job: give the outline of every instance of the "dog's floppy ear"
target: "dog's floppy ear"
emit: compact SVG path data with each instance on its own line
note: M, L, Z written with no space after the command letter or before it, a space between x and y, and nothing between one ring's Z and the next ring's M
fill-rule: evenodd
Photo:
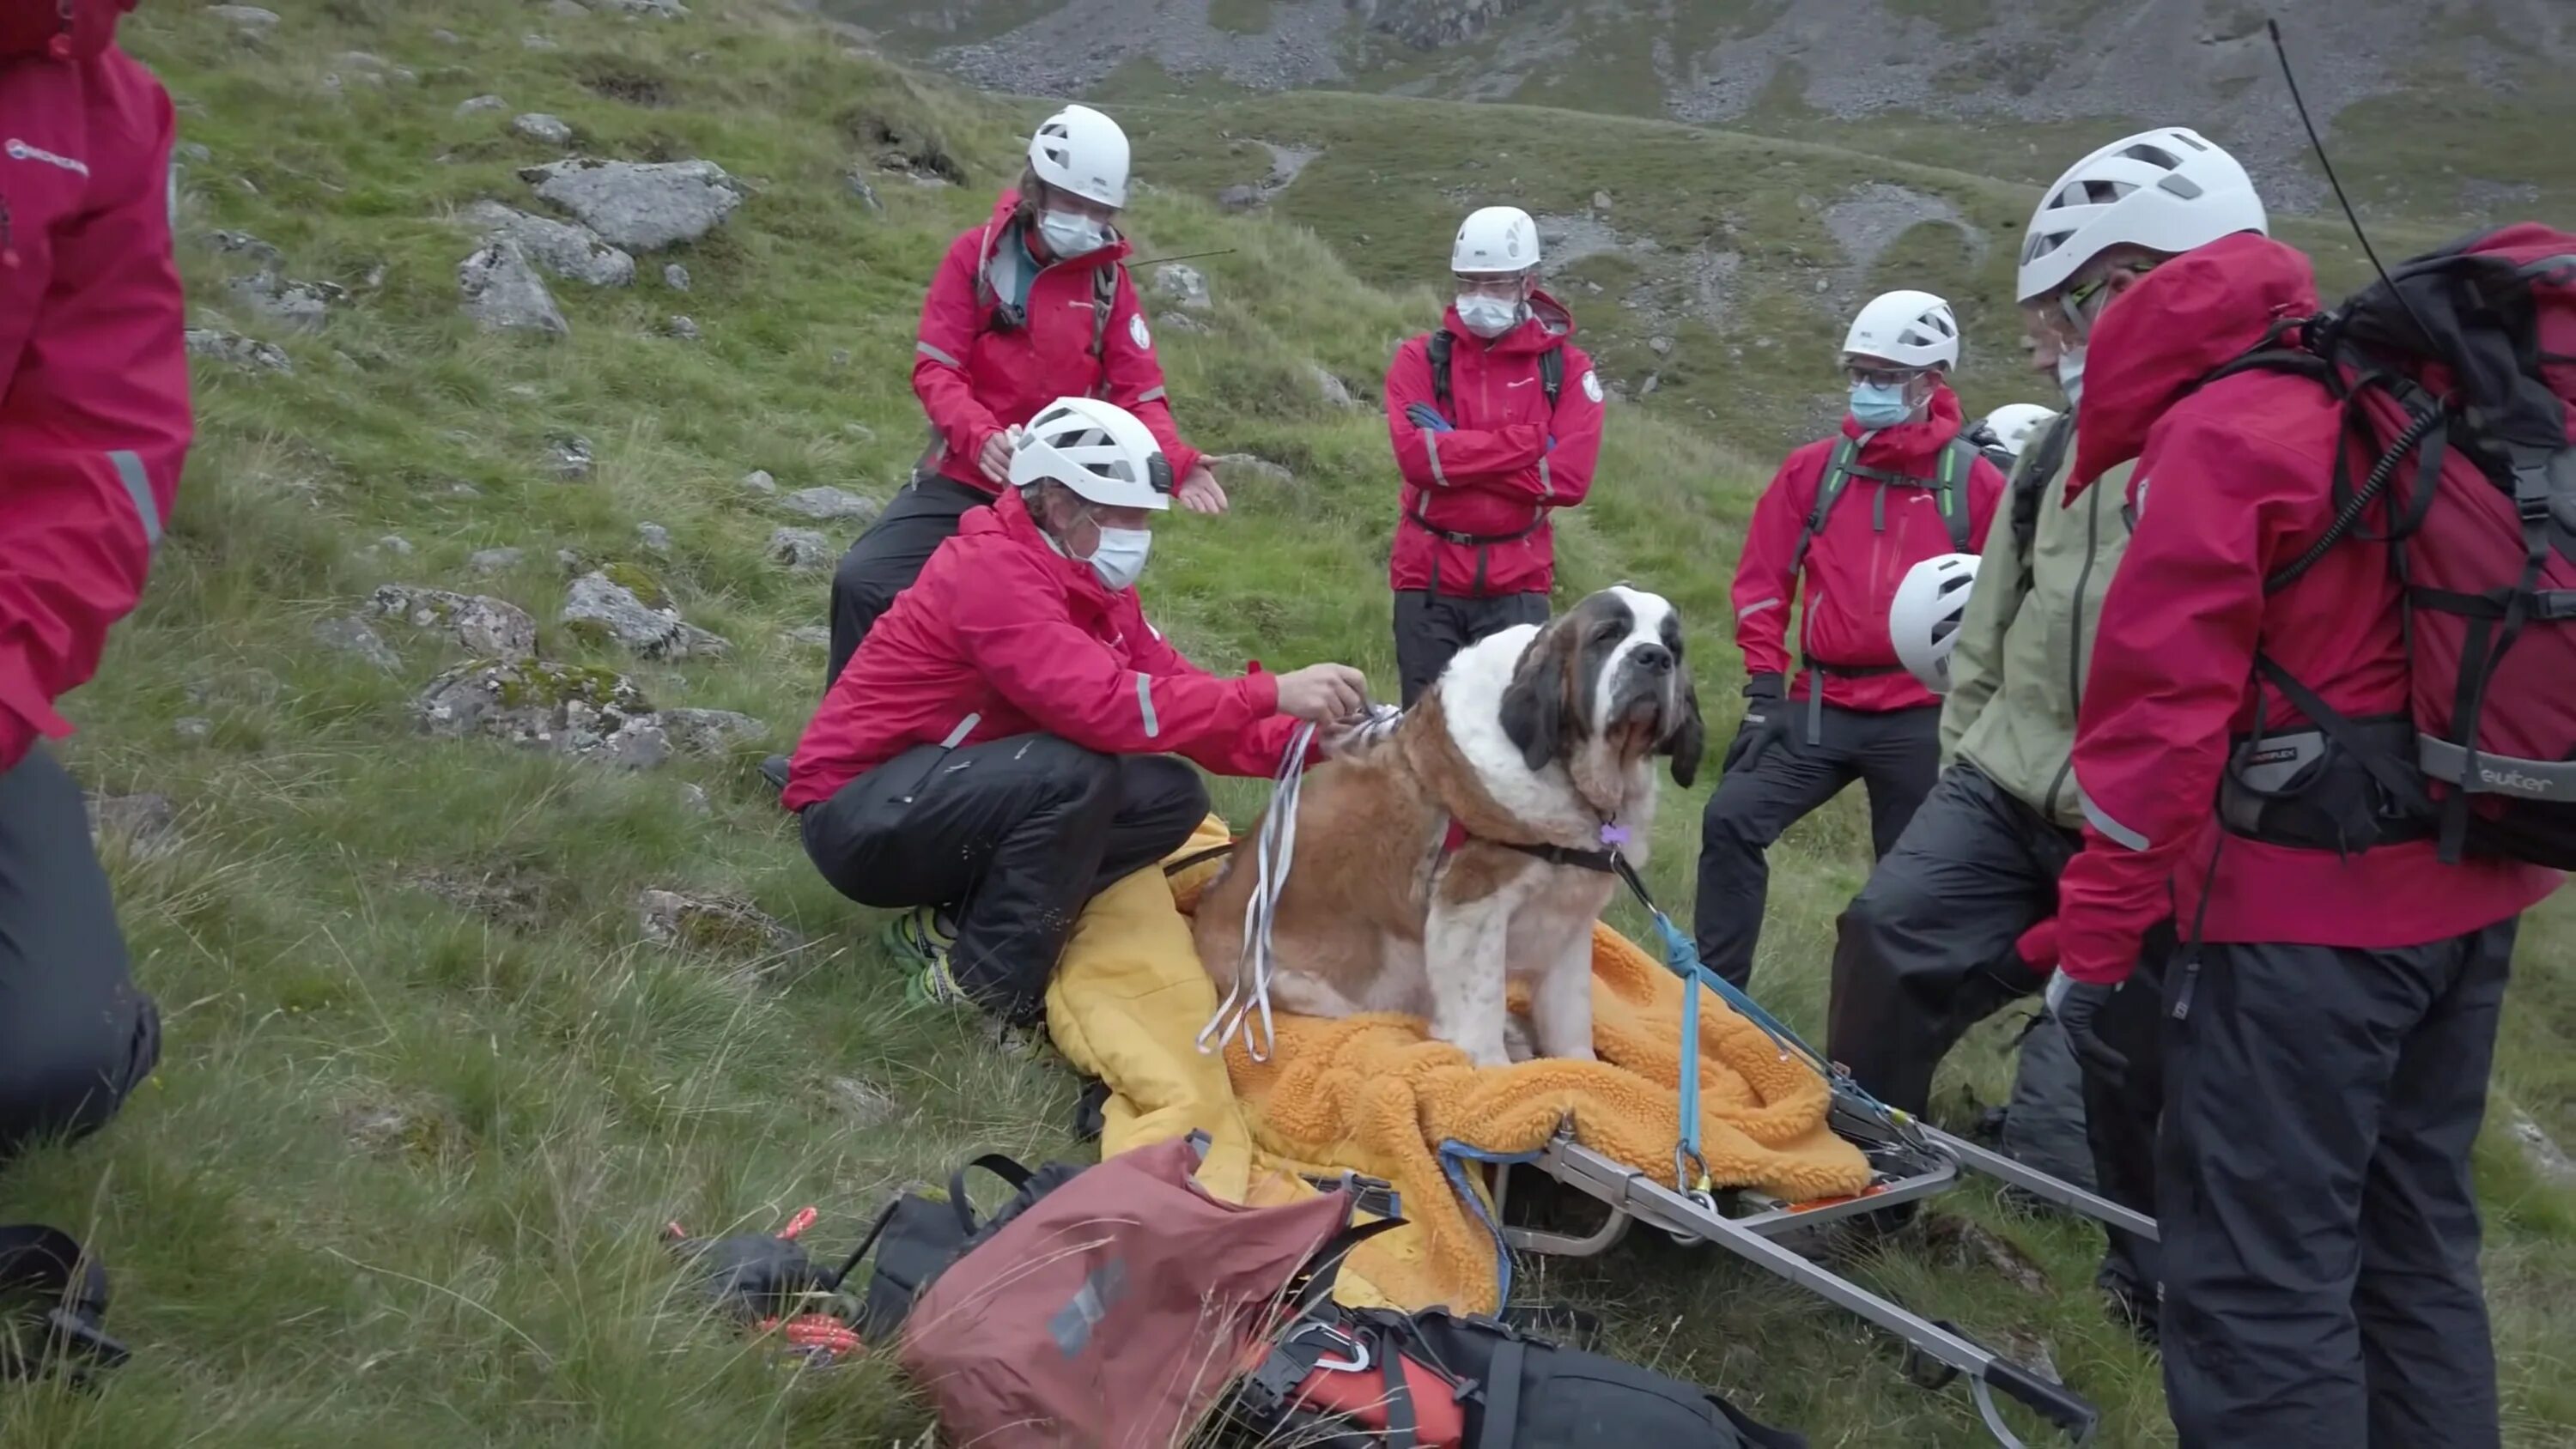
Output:
M1535 773L1560 756L1566 724L1567 658L1558 621L1543 627L1526 648L1502 697L1498 716L1508 738L1520 750L1525 766Z
M1685 790L1693 785L1706 749L1706 734L1693 685L1686 674L1680 682L1679 700L1680 720L1659 745L1660 750L1671 757L1671 772L1676 784Z

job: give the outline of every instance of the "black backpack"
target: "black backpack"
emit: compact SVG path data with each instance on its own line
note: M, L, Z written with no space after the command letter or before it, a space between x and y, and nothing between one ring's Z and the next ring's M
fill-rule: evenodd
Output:
M1457 338L1443 327L1428 334L1427 352L1432 371L1436 407L1446 416L1451 400L1451 356ZM1562 389L1564 368L1563 343L1559 341L1541 353L1538 360L1540 383L1551 412L1557 403Z
M2417 257L2324 315L2279 322L2259 347L2203 381L2253 369L2311 377L2342 406L2344 439L2331 472L2336 515L2304 552L2265 581L2267 593L2289 586L2348 537L2384 541L2398 582L2411 685L2408 715L2381 722L2345 718L2268 656L2257 654L2258 682L2278 690L2317 728L2311 765L2292 736L2266 735L2241 745L2220 809L2239 832L2320 848L2357 849L2387 839L2436 835L2445 862L2471 854L2576 870L2576 578L2576 234L2523 223Z
M1051 1163L1033 1170L1000 1153L976 1157L951 1174L947 1198L908 1193L888 1205L830 1282L839 1288L874 1248L877 1257L861 1298L856 1326L867 1343L891 1344L917 1298L945 1269L1050 1192L1085 1170L1085 1165ZM999 1178L1013 1190L1013 1196L988 1218L979 1220L965 1186L968 1173L977 1168Z

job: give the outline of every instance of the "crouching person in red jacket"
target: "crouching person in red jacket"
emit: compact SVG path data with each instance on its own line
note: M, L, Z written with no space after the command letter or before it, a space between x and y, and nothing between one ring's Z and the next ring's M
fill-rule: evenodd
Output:
M183 305L168 218L173 109L158 81L112 43L117 18L132 0L0 0L0 124L10 139L0 162L0 560L0 1159L38 1138L91 1131L108 1120L158 1060L159 1021L153 1002L136 986L77 786L38 740L70 733L54 702L95 673L108 628L135 605L173 500L192 427L183 339Z
M2105 601L2071 762L2088 828L2060 883L2059 964L2075 983L2058 1012L2089 1071L2119 1067L2103 1028L2152 928L2178 921L2184 944L2165 969L2158 1020L2163 1108L2157 1148L2164 1376L2180 1444L2191 1446L2494 1446L2500 1437L2495 1368L2481 1287L2470 1149L2479 1131L2518 914L2554 889L2556 872L2477 855L2446 865L2430 825L2393 809L2362 761L2322 732L2297 693L2414 760L2408 641L2386 519L2371 515L2292 578L2275 579L2339 524L2338 454L2377 455L2350 437L2342 404L2313 378L2260 369L2212 374L2320 308L2308 258L2253 231L2160 251L2164 229L2136 225L2165 196L2201 196L2208 143L2178 130L2119 142L2077 168L2109 183L2057 188L2032 222L2023 269L2064 257L2038 284L2058 297L2082 381L2077 452L2068 498L2130 459L2133 536Z
M1907 290L1877 296L1857 313L1841 352L1852 401L1839 433L1791 452L1754 508L1732 589L1746 671L1746 710L1703 818L1694 924L1697 950L1712 970L1741 987L1749 980L1767 897L1767 850L1793 823L1820 808L1856 779L1867 783L1875 851L1887 855L1940 774L1939 699L1900 664L1888 624L1897 589L1914 565L1937 556L1980 552L2006 480L1963 433L1962 405L1945 380L1960 358L1959 331L1950 305L1931 293ZM1792 674L1788 619L1793 604L1799 615L1798 662Z
M1151 517L1168 509L1172 473L1153 433L1133 415L1102 401L1068 397L1037 413L1013 446L1007 476L1013 487L990 508L972 511L862 643L799 741L782 803L798 813L808 854L832 886L866 906L912 909L896 939L922 962L921 985L934 1000L969 1001L1017 1022L1037 1019L1058 954L1084 904L1101 889L1179 848L1208 812L1207 788L1188 760L1225 775L1270 776L1299 720L1327 722L1357 715L1365 705L1362 675L1338 663L1220 680L1189 663L1145 619L1133 586L1149 555Z

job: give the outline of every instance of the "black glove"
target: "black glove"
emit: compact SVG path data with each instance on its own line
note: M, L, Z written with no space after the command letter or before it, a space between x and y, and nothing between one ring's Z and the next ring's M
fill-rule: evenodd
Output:
M1736 736L1721 759L1721 772L1730 772L1738 768L1753 768L1767 750L1787 737L1794 713L1785 699L1783 676L1776 674L1753 675L1743 690L1748 703Z
M2127 1056L2109 1045L2099 1033L2098 1015L2122 988L2121 984L2073 982L2052 1009L2082 1067L2116 1090L2125 1084L2130 1064Z

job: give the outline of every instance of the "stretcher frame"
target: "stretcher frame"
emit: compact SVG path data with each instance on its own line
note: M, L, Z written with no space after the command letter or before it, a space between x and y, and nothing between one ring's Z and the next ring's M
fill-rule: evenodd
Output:
M1955 1187L1965 1172L1988 1176L2114 1229L2156 1239L2154 1219L1903 1114L1887 1116L1862 1105L1838 1084L1828 1125L1862 1151L1873 1168L1873 1183L1860 1195L1795 1204L1749 1189L1706 1194L1681 1191L1652 1174L1615 1162L1576 1142L1571 1124L1561 1128L1529 1167L1604 1204L1610 1211L1601 1228L1579 1235L1508 1225L1511 1165L1499 1166L1492 1185L1494 1218L1507 1247L1535 1255L1588 1258L1610 1250L1639 1222L1687 1243L1711 1243L1824 1299L1904 1341L1910 1378L1935 1389L1963 1376L1989 1433L2006 1449L2023 1449L1994 1405L1997 1390L2032 1409L2081 1445L2089 1443L2100 1420L2099 1410L2083 1397L2003 1356L1953 1324L1927 1319L1837 1274L1777 1240L1791 1233L1928 1199Z

